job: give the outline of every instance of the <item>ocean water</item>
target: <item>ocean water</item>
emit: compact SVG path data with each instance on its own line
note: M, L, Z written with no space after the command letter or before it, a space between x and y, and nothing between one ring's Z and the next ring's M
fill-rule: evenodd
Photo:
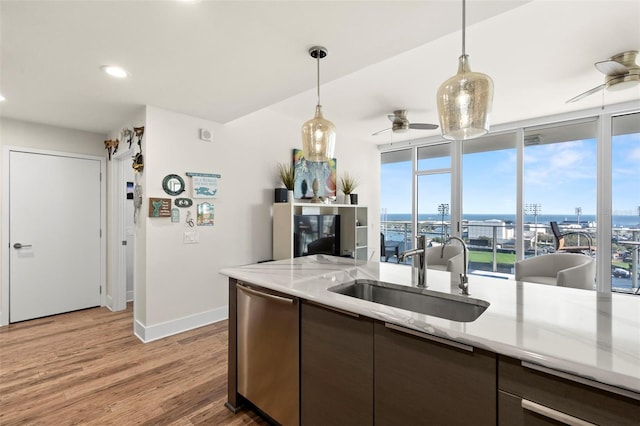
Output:
M612 221L613 227L617 228L622 227L640 227L640 216L636 215L614 215ZM462 219L480 221L494 219L503 220L509 222L515 222L516 219L515 214L465 214ZM538 223L549 223L550 221L576 223L577 219L577 215L538 215L537 220ZM403 221L407 222L411 221L411 214L388 214L379 216L381 221ZM437 213L431 214L420 214L417 220L422 221L430 220L437 221L442 219L441 215ZM580 222L584 224L587 222L596 222L596 215L580 215ZM534 217L529 215L525 215L525 223L534 223ZM449 220L450 216L445 216L445 221Z

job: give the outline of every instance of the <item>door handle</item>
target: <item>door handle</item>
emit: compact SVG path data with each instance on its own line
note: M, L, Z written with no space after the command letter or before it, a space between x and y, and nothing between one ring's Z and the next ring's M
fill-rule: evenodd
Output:
M291 298L278 296L273 294L266 293L246 286L240 283L237 284L237 289L247 293L273 300L273 301L286 303L291 304L295 303L295 300Z
M20 243L15 243L13 246L14 249L19 249L28 247L32 247L32 245L24 245Z
M533 412L547 418L552 419L567 425L574 426L595 426L594 424L545 406L536 403L526 399L521 399L521 407L526 410Z

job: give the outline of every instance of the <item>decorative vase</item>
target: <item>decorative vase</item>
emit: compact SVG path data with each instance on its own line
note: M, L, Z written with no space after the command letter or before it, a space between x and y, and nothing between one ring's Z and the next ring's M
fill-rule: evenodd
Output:
M343 203L346 205L350 205L351 203L351 201L350 194L344 194L344 198Z
M293 203L295 202L294 197L294 191L292 190L287 190L287 199L289 203Z
M351 194L350 195L350 204L353 205L357 205L358 203L358 194L353 193Z
M287 192L286 188L275 188L274 193L274 201L277 203L287 202Z

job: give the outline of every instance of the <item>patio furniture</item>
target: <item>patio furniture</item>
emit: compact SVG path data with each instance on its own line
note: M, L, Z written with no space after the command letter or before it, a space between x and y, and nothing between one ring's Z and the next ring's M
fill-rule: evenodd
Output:
M555 239L555 246L556 252L578 253L582 253L588 251L590 255L595 249L593 246L592 239L588 232L581 231L577 231L561 232L559 227L556 221L550 221L551 230ZM564 237L568 235L581 235L585 237L588 242L588 246L566 246Z
M391 243L386 241L384 233L380 233L380 252L381 262L384 256L386 262L388 262L389 258L395 256L397 262L399 263L399 242L392 241Z
M582 254L570 253L552 253L525 259L515 263L515 279L518 281L524 281L564 287L569 287L582 289L593 290L595 282L596 265L595 260L588 256Z
M431 247L427 248L427 269L433 269L451 272L452 276L456 278L465 272L463 246L456 244L448 244L443 247L439 246Z

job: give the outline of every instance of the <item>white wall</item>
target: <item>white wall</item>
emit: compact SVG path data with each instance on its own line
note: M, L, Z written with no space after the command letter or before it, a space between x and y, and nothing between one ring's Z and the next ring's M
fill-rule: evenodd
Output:
M280 186L275 164L291 160L292 149L300 147L300 130L302 123L267 108L225 125L153 107L148 107L124 126L144 125L143 150L146 168L136 178L143 187L143 205L136 228L136 248L135 331L143 340L147 341L228 317L227 278L218 273L219 269L271 259L272 255L271 210L275 188ZM172 172L183 177L187 185L186 197L191 195L191 179L186 177L186 172L221 173L218 198L209 200L215 207L215 226L197 228L200 244L183 245L183 232L188 228L184 221L187 209L180 209L181 222L177 224L163 218L148 218L148 197L171 198L162 190L162 178ZM355 135L338 133L336 152L338 176L345 170L357 176L361 183L356 191L359 195L359 203L369 206L369 247L377 253L379 220L379 152L375 146L359 141ZM106 156L103 141L118 136L121 129L115 129L110 136L2 119L2 144ZM213 143L199 140L199 128L205 128L213 132ZM195 220L197 199L190 211ZM110 217L107 226L113 226Z
M228 316L227 278L218 273L219 269L270 259L272 247L271 210L274 188L280 186L275 167L278 162L290 161L293 148L299 148L301 123L266 109L225 125L152 107L147 107L144 151L146 164L142 176L144 199L139 227L146 227L144 259L138 254L135 269L145 268L145 274L136 274L136 307L143 299L146 306L136 316L138 336L147 341ZM167 197L162 188L162 180L167 174L174 173L184 177L187 188L186 197L191 195L191 180L185 172L216 173L221 175L217 199L206 199L215 206L215 226L195 228L199 235L199 244L183 244L183 232L189 228L184 222L187 209L181 209L181 223L172 223L169 218L148 218L148 197ZM360 203L370 206L370 237L372 249L376 249L378 230L379 153L375 146L358 143L347 135L340 135L337 143L338 173L346 169L357 175L362 183L358 190ZM213 132L213 143L199 140L199 128L205 128ZM190 209L195 220L198 199L194 199L194 205ZM144 298L138 298L138 291L145 291ZM137 237L137 246L143 245L141 239Z
M78 130L63 128L42 124L22 121L5 118L0 118L0 144L3 145L34 148L38 149L89 155L102 156L106 157L107 154L103 143L107 135Z
M133 262L135 246L134 236L116 235L118 231L117 224L119 218L124 210L126 223L131 233L135 233L135 228L133 224L133 200L120 200L119 197L124 197L124 188L114 188L114 184L119 184L122 176L128 181L136 182L132 166L133 154L139 150L135 138L133 138L131 149L127 141L123 140L122 133L123 128L131 130L135 127L145 126L146 108L141 106L138 111L116 129L109 133L107 139L119 139L120 143L117 152L112 154L112 160L107 162L108 203L107 228L107 242L108 246L107 255L107 269L106 302L108 307L112 309L118 309L114 288L119 285L120 278L114 271L114 262L119 262L120 250L122 249L121 242L125 238L128 244L126 248L126 259L127 273L131 270L130 286L122 290L127 292L127 299L122 300L134 299L133 292ZM139 305L144 308L144 304Z
M82 131L4 118L0 118L0 148L7 146L31 148L52 151L99 156L107 156L103 145L106 135ZM4 262L0 262L0 298L3 294L7 294L6 289L8 285L8 274L2 269L7 266ZM0 200L5 199L2 193L4 186L3 180L7 174L4 170L0 175ZM4 216L8 211L8 206L3 205L0 214L0 223L4 223ZM0 231L0 239L4 248L7 237ZM0 149L0 164L4 164L3 149ZM0 306L2 306L2 300L0 300Z

